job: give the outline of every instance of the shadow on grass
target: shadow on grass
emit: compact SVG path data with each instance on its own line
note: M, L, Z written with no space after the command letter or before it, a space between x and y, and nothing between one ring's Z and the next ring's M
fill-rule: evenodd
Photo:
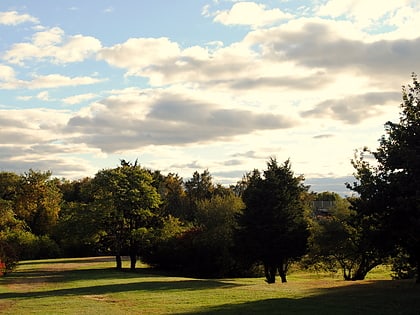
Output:
M96 256L98 257L76 258L65 258L51 259L31 260L23 261L19 262L19 266L31 265L35 266L38 265L50 265L63 264L72 263L81 264L92 263L111 262L115 261L115 257L109 256Z
M12 284L25 286L29 286L39 283L51 283L55 282L64 283L82 280L87 282L92 281L92 285L72 288L68 288L49 290L22 292L12 292L0 293L0 299L12 299L39 298L55 296L99 295L113 293L133 291L147 291L151 292L156 291L179 290L184 291L234 287L240 285L220 280L208 280L181 278L174 277L169 280L162 275L151 272L150 269L140 269L135 272L123 271L119 271L109 268L110 269L80 270L69 270L45 272L46 271L20 271L4 279L6 284ZM119 282L111 284L99 284L94 282L95 280ZM132 281L132 279L136 279L135 281L126 283Z
M290 298L277 298L254 301L236 304L227 304L195 310L194 312L180 313L177 315L202 314L223 314L228 315L245 314L285 314L323 314L357 315L355 314L393 315L404 314L402 315L420 314L420 286L416 286L412 281L408 281L376 280L378 281L362 282L341 287L316 289L307 297L294 299Z

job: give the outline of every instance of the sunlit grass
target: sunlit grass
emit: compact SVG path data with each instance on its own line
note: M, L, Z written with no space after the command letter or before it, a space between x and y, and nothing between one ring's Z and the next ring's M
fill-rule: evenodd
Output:
M348 282L342 280L338 274L295 271L289 275L289 282L285 284L279 283L267 285L262 278L208 279L198 279L165 275L142 266L137 272L117 271L113 269L115 264L112 258L86 258L84 259L66 259L31 261L26 261L20 264L16 272L0 279L0 314L187 314L342 314L418 314L420 307L420 288L411 281L391 281L389 275L389 270L385 267L379 267L372 272L366 281ZM128 269L128 262L123 266Z

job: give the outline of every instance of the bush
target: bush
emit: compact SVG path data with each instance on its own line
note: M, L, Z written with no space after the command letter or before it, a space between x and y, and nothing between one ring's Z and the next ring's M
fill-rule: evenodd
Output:
M392 263L392 270L391 268L392 273L391 275L393 279L412 279L416 277L416 268L412 261L410 260L410 256L404 251L400 249L397 254L393 257L391 261Z
M42 259L45 258L55 258L60 257L60 251L59 247L55 241L48 236L37 236L27 231L18 231L20 232L11 233L9 236L9 243L13 245L15 252L15 256L20 260Z

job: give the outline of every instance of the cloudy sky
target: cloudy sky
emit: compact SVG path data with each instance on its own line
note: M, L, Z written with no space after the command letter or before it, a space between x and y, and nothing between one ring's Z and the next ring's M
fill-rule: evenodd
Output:
M410 83L412 71L420 74L420 2L416 0L276 0L251 2L227 0L152 0L76 0L60 1L1 0L0 5L0 171L24 172L30 169L51 170L54 176L74 179L94 175L98 170L118 166L120 159L137 160L145 167L178 174L187 180L196 171L208 169L217 183L230 184L240 180L243 174L256 168L264 170L268 157L276 157L280 163L290 158L295 174L303 174L313 190L346 193L344 182L352 180L353 169L350 162L355 150L364 146L376 149L385 121L397 121L401 96L401 85Z

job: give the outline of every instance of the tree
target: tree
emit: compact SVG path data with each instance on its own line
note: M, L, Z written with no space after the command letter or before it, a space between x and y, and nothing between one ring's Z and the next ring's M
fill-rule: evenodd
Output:
M62 200L62 196L57 186L57 182L49 177L52 175L50 171L44 172L29 170L30 171L21 176L16 191L16 198L14 208L15 212L19 219L24 220L30 229L32 233L39 236L51 234L57 222L60 209L60 205Z
M120 166L114 169L106 169L98 172L92 182L93 188L94 207L102 219L102 226L106 234L106 238L110 246L116 257L116 268L121 270L122 266L121 256L123 251L127 249L129 253L131 262L130 268L134 271L138 253L142 247L142 243L148 235L148 229L153 227L155 214L154 211L159 208L160 198L155 187L152 186L153 179L150 173L135 163L133 164L122 160Z
M57 226L54 231L54 236L64 253L65 257L75 257L95 255L101 252L101 236L105 233L100 223L100 217L92 204L93 199L92 194L92 179L87 177L85 178L71 181L67 180L61 180L58 186L63 195L63 200Z
M371 152L377 163L372 166L362 155L355 165L360 181L355 183L350 188L359 193L363 202L370 205L369 214L377 218L382 227L392 238L395 246L400 248L408 254L410 260L417 268L417 282L420 282L420 148L420 84L415 73L412 77L413 83L402 88L402 101L399 123L389 122L385 123L385 134L381 137L379 147L376 151Z
M194 236L192 250L189 256L188 261L191 270L197 275L209 277L218 277L235 274L236 263L232 251L234 244L234 233L237 228L237 217L242 211L244 207L242 200L231 192L228 196L216 195L208 199L202 200L197 203L197 210L195 226L195 233L190 234Z
M183 179L176 174L170 173L166 176L161 175L157 170L153 174L155 186L157 189L162 201L160 208L161 214L165 216L171 215L182 220L188 220L188 216L185 210L187 207L186 191L185 193Z
M296 177L292 171L290 161L286 160L281 166L277 162L273 157L267 164L267 168L262 177L259 171L255 170L247 176L248 181L243 194L243 200L246 206L243 213L238 220L240 225L238 243L243 252L243 256L255 262L261 262L264 266L265 275L268 283L274 283L277 269L283 282L287 281L286 276L289 262L293 259L299 258L306 252L308 231L304 213L306 208L303 195L309 190L302 183L304 179L300 176Z
M338 194L332 193L324 193L316 195L315 200L329 200L334 202L328 209L328 212L320 215L315 213L310 220L311 232L310 240L309 261L312 265L319 262L325 270L335 270L338 266L343 272L343 276L345 280L363 280L368 272L376 266L384 262L389 253L385 244L386 236L383 236L374 218L366 214L360 206L355 206L361 202L358 198L350 198L351 203L346 199L341 198Z
M4 266L0 266L0 275L9 271L13 270L19 260L19 244L13 243L13 236L18 233L24 231L25 225L23 221L17 219L12 209L12 205L10 201L0 198L0 263L4 264Z
M17 188L20 180L20 176L12 172L0 172L0 199L6 200L14 202L16 199Z

